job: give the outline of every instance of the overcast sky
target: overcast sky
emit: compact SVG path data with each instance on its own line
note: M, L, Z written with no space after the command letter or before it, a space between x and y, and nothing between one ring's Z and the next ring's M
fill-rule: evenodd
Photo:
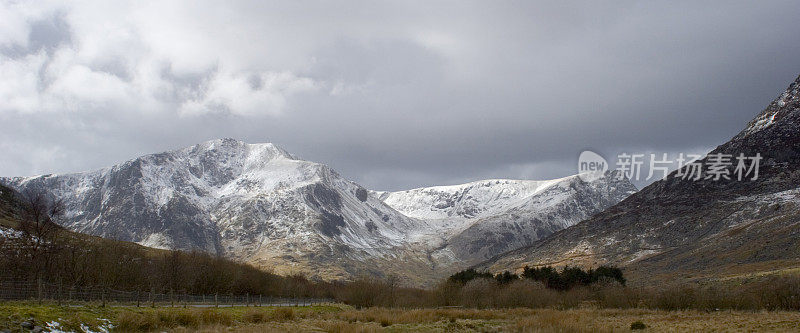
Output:
M620 152L705 152L735 135L800 73L799 1L651 1L563 2L447 1L326 1L236 2L232 1L78 2L71 4L0 0L0 176L74 172L112 165L140 155L179 148L215 138L232 137L252 143L272 142L305 159L325 163L349 178L373 189L390 190L491 178L545 179L575 174L578 154L587 148L611 158Z

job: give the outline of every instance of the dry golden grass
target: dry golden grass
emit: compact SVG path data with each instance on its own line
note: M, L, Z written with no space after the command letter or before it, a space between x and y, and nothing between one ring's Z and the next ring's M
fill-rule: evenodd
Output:
M195 309L190 308L78 307L61 307L50 305L29 305L17 303L0 306L0 329L17 329L21 320L34 316L38 323L57 321L77 331L78 323L87 323L95 327L107 317L114 326L114 331L127 332L609 332L630 331L631 324L639 321L648 327L643 332L796 332L800 326L800 311L745 311L661 310L637 308L619 309L603 309L592 303L584 303L579 307L568 309L546 308L468 309L454 308L438 309L354 308L344 305L284 308L249 307Z
M145 312L125 311L118 313L115 322L115 327L121 331L150 331L162 328L177 327L200 327L214 325L228 326L233 325L233 318L232 314L224 311L219 311L212 309L197 309L164 308Z
M715 312L681 311L637 310L540 310L536 315L526 318L518 319L512 330L520 332L602 332L623 331L630 330L631 323L639 321L647 325L647 331L692 332L727 332L780 331L793 332L800 328L800 313L790 312L741 312L725 311Z
M546 309L510 309L488 310L453 309L415 309L410 310L375 308L360 310L346 309L336 312L306 313L302 316L295 316L292 321L281 320L252 323L239 322L232 325L209 325L192 328L173 328L173 332L389 332L604 332L629 331L633 322L640 321L647 326L645 332L760 332L764 331L791 332L800 329L800 312L769 312L719 311L715 312L695 311L674 311L631 309L622 310L585 308L568 310Z

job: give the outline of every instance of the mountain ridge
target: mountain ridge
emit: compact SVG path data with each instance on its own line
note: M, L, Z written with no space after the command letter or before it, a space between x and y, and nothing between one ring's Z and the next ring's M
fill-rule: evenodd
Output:
M736 178L725 180L704 179L693 181L676 177L677 170L664 179L653 183L603 212L528 246L495 257L476 266L494 271L521 269L524 265L567 265L594 266L609 263L625 266L645 283L649 280L658 281L657 277L667 280L678 272L684 277L699 278L743 273L772 261L776 267L800 267L800 252L795 241L800 229L796 222L800 216L800 171L797 166L800 160L800 75L793 83L729 141L713 149L700 162L707 162L709 156L719 154L761 156L759 178L740 181Z
M549 200L561 208L547 210L547 215L535 215L540 208L545 211L547 200L533 201L510 194L505 200L521 200L520 204L507 206L515 215L490 214L474 221L448 239L440 237L451 229L439 219L423 219L403 214L360 185L344 178L333 169L323 164L302 160L273 144L250 144L232 139L218 139L175 150L138 157L110 167L79 173L26 177L0 178L0 182L20 190L42 189L65 201L67 212L63 226L75 231L167 249L198 250L244 261L283 274L303 273L319 278L332 280L397 273L418 284L434 282L453 269L531 240L523 237L520 223L539 229L536 238L565 226L554 221L576 221L599 211L627 194L626 185L618 191L603 192L605 178L590 182L575 181L576 176L550 181L501 181L531 184L551 184L541 192L554 191ZM467 249L464 242L484 242L474 250Z

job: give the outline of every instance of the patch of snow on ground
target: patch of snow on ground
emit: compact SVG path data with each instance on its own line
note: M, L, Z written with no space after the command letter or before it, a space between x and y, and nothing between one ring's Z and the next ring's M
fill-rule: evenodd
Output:
M659 253L659 251L657 250L651 249L647 249L645 250L641 250L637 252L633 255L632 259L629 260L629 262L633 262L653 254Z
M19 238L23 236L23 232L18 230L12 229L13 228L0 227L0 237L6 238L15 239Z
M160 249L171 249L173 245L172 240L168 237L160 233L153 233L148 235L146 239L138 243L141 245L148 247Z
M800 196L800 188L797 188L774 193L743 196L734 199L734 202L749 202L768 203L772 203L792 201L796 201Z

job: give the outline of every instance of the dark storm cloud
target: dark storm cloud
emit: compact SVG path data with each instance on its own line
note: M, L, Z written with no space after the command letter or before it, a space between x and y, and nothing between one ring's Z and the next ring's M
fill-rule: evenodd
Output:
M232 137L251 142L274 142L304 158L328 164L348 177L377 190L469 181L482 178L551 178L575 174L577 154L588 148L612 158L619 152L694 153L706 151L732 137L800 72L800 35L796 33L797 2L768 1L756 3L727 1L695 3L619 2L601 6L593 2L567 4L458 2L431 4L399 2L299 5L295 2L215 4L179 3L29 8L26 4L5 5L0 15L7 22L0 39L0 50L25 50L0 57L0 175L10 175L76 171L105 166L146 153L176 148L215 138Z

